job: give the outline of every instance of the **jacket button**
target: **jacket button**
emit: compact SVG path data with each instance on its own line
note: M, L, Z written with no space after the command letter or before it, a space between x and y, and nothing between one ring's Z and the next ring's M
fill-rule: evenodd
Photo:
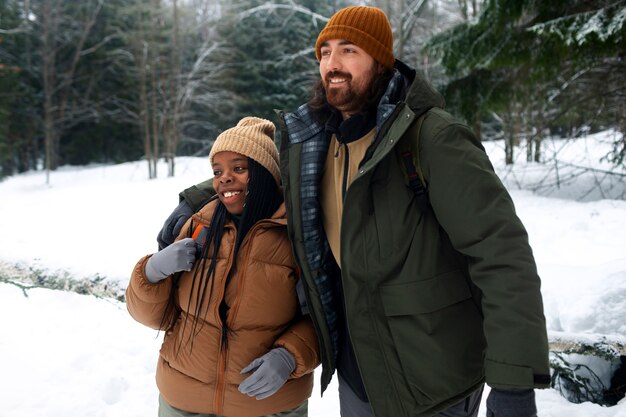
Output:
M406 114L406 119L410 119L410 114Z

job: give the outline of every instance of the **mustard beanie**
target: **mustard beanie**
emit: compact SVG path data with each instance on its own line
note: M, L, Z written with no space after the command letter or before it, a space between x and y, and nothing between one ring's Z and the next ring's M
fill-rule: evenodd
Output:
M321 47L324 42L333 39L341 39L349 41L363 49L378 62L388 69L393 68L395 60L393 52L393 37L390 23L382 10L376 7L360 6L352 6L340 10L333 15L319 35L315 47L317 59L321 60Z
M278 151L274 141L275 127L273 123L267 120L256 117L245 117L238 122L236 126L226 130L219 135L212 146L209 156L209 161L213 164L214 155L220 152L227 151L235 152L253 159L269 171L280 186L280 173L279 166Z

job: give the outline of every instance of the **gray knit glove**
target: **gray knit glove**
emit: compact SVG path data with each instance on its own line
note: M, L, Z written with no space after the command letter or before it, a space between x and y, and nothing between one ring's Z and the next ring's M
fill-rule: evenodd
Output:
M174 242L175 238L177 237L188 218L192 216L193 211L184 198L165 221L164 224L157 237L158 247L160 251Z
M537 417L537 411L535 401L535 395L534 390L530 389L516 390L505 390L492 388L486 402L487 408L486 417Z
M159 252L153 254L148 260L145 267L145 274L147 279L152 283L156 283L176 272L183 271L190 271L196 258L196 242L191 238L184 238L170 245Z
M267 353L251 362L249 365L242 369L240 373L243 374L254 370L253 374L246 378L239 386L239 391L243 394L250 396L255 396L257 400L261 400L270 396L279 390L284 384L295 368L296 364L293 355L283 348L279 347L271 350Z

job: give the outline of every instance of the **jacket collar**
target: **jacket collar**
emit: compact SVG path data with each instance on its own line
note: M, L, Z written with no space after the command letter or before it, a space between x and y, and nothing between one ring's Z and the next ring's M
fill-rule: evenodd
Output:
M329 136L335 134L339 142L344 143L349 143L357 140L363 137L375 127L375 117L372 117L372 114L356 114L345 120L342 119L341 114L337 111L333 111L326 123L324 130Z
M213 214L220 200L215 196L204 206L197 212L193 216L195 223L210 224ZM273 215L269 218L261 220L262 221L280 225L287 225L286 214L286 209L285 204L283 201Z

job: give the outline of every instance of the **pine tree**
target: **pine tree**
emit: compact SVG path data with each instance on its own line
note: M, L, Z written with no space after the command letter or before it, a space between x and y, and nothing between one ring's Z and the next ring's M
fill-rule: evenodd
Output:
M274 109L293 110L308 99L311 87L318 74L314 48L317 36L334 9L323 2L309 0L293 4L270 3L253 0L239 3L228 10L228 16L219 29L231 52L227 59L229 63L225 86L230 90L235 104L230 119L224 121L224 128L230 126L243 116L254 115L275 121Z
M528 0L488 0L478 20L465 23L432 38L428 46L429 51L439 56L451 79L447 92L453 99L451 103L461 109L466 118L475 126L494 111L505 121L505 130L514 143L524 138L537 149L529 154L532 159L538 160L540 139L546 132L563 130L572 131L584 125L599 128L614 126L626 133L626 108L624 101L626 86L622 74L626 73L626 2L603 0L590 2L583 0L559 0L547 2ZM623 163L624 138L616 146L615 163ZM585 118L581 120L579 114L584 114Z

